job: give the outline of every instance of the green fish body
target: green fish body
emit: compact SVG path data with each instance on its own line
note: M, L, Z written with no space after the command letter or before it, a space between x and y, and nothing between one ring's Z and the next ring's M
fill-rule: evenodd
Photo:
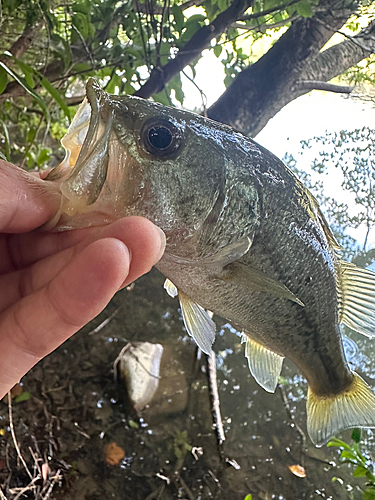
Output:
M143 215L164 230L167 240L166 252L156 267L167 277L165 287L172 296L178 295L186 328L203 351L209 354L215 337L215 326L207 310L226 318L244 334L245 350L251 373L264 389L271 392L275 390L284 357L290 358L307 380L309 387L307 407L309 435L315 444L321 445L340 430L352 427L375 427L375 396L363 380L348 367L343 350L339 324L343 322L355 330L368 336L375 336L375 274L339 260L339 249L313 196L280 160L251 140L225 126L197 115L129 96L109 96L91 79L87 86L87 102L82 104L62 142L67 151L66 159L47 176L47 181L59 184L63 197L60 214L48 226L63 230L106 223L128 215Z

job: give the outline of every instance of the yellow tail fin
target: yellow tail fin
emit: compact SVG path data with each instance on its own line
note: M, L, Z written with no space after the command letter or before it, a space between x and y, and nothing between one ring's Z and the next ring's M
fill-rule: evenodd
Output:
M371 389L363 380L359 375L353 372L354 378L352 383L346 390L339 394L332 396L319 396L313 393L309 387L307 402L307 427L310 438L316 446L321 446L337 433L348 428L361 427L375 428L375 396Z

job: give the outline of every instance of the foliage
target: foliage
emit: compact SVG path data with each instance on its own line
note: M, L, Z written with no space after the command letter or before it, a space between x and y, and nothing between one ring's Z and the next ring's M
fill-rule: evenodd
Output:
M29 168L43 168L51 159L60 139L84 93L84 82L90 74L97 77L108 92L133 94L147 82L153 70L161 68L182 51L198 32L214 21L233 4L234 0L175 1L158 0L143 2L136 0L78 0L74 2L57 2L53 0L2 0L0 12L0 38L2 42L0 52L0 156ZM257 41L270 39L274 43L290 25L297 20L312 16L319 7L319 0L248 0L249 8L239 15L236 22L226 26L208 47L225 67L225 85L229 86L233 80L243 69L263 55L261 50L254 48ZM179 70L168 83L163 91L154 95L154 99L165 104L183 104L185 98ZM195 67L202 54L198 51L197 56L189 63L191 78L195 79ZM352 19L348 26L355 26Z
M343 130L338 133L331 133L302 142L302 155L307 150L320 145L324 146L321 151L311 164L311 172L319 175L313 176L298 169L296 160L290 155L285 158L287 163L301 179L317 198L324 212L337 239L342 246L347 257L356 257L356 264L369 265L375 256L373 251L367 249L369 235L375 224L375 130L367 127L350 131ZM333 198L324 194L322 176L336 170L335 179L341 179L341 187L345 194L345 198L351 199L352 203L339 203ZM362 246L352 237L347 233L348 230L362 228L365 234Z
M371 459L361 453L361 433L360 429L354 429L352 433L352 443L350 444L336 438L334 438L326 445L330 447L337 447L341 450L340 458L343 463L351 464L354 466L353 473L353 477L358 478L362 477L368 479L363 488L363 500L375 500L375 486L374 465Z

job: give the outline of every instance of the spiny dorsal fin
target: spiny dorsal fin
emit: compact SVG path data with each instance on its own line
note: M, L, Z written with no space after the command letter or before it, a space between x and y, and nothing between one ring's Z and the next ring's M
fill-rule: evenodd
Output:
M211 352L211 347L215 339L216 328L215 324L207 312L198 304L193 301L184 293L180 290L178 290L178 295L181 307L184 323L187 331L193 338L200 349L209 356Z
M350 387L338 394L320 396L316 394L309 388L307 402L307 427L310 438L316 446L321 446L337 433L348 428L361 427L375 428L375 396L371 389L362 379L359 375L353 372L353 381Z
M353 264L351 264L340 260L339 267L340 272L338 289L339 305L339 320L357 332L370 337L375 337L375 273L364 269L359 268Z
M241 342L246 342L245 349L245 355L247 359L250 372L259 385L268 392L275 392L278 381L281 371L284 357L277 354L251 339L244 334L242 338Z
M174 298L177 296L178 292L178 291L175 285L167 278L164 283L164 287L166 291L170 297Z
M237 283L246 286L246 287L258 292L264 292L276 297L288 299L304 307L304 305L287 287L264 274L263 272L237 261L225 266L218 277L223 280L228 282Z

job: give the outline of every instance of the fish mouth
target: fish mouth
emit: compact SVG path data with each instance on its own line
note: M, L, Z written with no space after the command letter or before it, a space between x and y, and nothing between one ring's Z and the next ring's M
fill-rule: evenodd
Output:
M46 180L58 183L62 194L61 208L49 225L47 229L70 229L108 223L119 218L114 212L113 204L115 185L123 185L128 155L126 149L116 139L113 129L113 123L115 108L112 97L104 91L94 79L90 78L86 85L86 96L76 113L66 133L61 142L66 151L65 159L47 175ZM108 207L111 200L111 208ZM90 213L89 217L84 215ZM111 186L107 187L109 182Z

